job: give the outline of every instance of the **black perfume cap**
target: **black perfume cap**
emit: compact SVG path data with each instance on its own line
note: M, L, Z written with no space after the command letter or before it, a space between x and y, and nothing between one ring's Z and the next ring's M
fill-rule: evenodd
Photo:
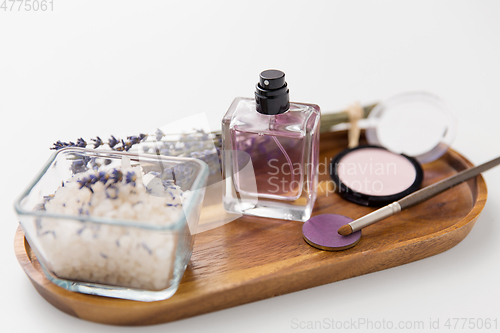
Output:
M282 71L276 70L267 70L260 73L260 78L259 82L256 86L255 98L256 102L256 110L260 113L268 115L274 115L286 112L290 108L289 97L289 90L285 81L285 75Z

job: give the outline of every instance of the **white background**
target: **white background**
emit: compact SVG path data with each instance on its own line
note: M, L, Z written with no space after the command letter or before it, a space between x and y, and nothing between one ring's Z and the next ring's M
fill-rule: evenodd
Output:
M207 112L215 129L235 96L252 96L260 70L277 68L286 72L292 101L318 103L325 112L340 110L352 102L370 103L408 90L425 90L435 93L454 105L460 124L457 138L452 147L477 164L500 155L500 100L500 1L197 1L74 1L54 0L54 12L36 12L0 10L0 139L2 143L0 186L2 222L0 226L0 300L1 326L3 332L197 332L306 332L296 327L311 321L327 319L344 320L363 318L373 321L424 321L427 332L429 319L440 320L441 331L450 332L444 326L446 319L456 317L500 319L500 219L497 215L500 202L500 168L485 173L489 192L486 206L470 235L453 249L439 255L400 267L172 323L142 328L125 328L99 325L74 318L57 310L39 296L18 264L13 251L13 239L17 224L12 203L52 153L48 148L58 139L66 141L112 134L120 137L147 132L185 115ZM351 332L375 331L361 327Z

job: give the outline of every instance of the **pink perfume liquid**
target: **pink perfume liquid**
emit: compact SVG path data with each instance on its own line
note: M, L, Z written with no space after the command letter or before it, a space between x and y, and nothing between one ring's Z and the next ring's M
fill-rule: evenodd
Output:
M257 113L255 100L247 98L236 98L223 119L223 147L227 154L223 164L224 177L229 187L225 186L224 201L226 210L243 214L292 220L305 221L310 217L315 200L318 177L317 170L319 159L319 130L320 110L316 105L291 103L288 112L275 115L268 115ZM251 161L256 179L250 179L246 175L242 177L238 171L244 168ZM257 198L256 202L246 198Z
M252 192L253 187L247 186L245 179L240 179L237 173L235 179L235 186L237 191L253 196L264 198L292 201L298 199L302 193L305 169L303 171L304 136L275 136L251 133L234 130L232 133L233 150L245 151L251 158L255 173L255 177L257 192ZM240 170L244 165L240 158L233 160L235 170Z

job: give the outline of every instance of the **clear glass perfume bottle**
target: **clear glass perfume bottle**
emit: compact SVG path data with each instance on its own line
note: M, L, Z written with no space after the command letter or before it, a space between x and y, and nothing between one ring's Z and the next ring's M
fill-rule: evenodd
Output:
M306 221L310 217L315 200L318 177L320 108L315 104L289 103L289 93L284 73L277 70L268 70L260 73L260 81L256 86L255 99L247 98L236 98L222 120L223 160L223 176L225 180L224 193L224 206L227 211L241 214L300 221ZM251 159L255 175L255 180L240 176L239 172L247 163Z

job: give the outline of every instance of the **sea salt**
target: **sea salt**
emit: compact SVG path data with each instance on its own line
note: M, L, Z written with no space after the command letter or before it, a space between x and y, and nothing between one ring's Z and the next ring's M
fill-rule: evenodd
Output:
M84 220L43 218L37 224L38 239L40 252L46 263L56 276L65 279L149 290L162 290L169 287L173 272L177 242L185 240L186 235L179 235L172 231L151 230L146 227L138 227L98 223ZM48 213L95 218L112 219L116 222L123 221L133 221L145 226L169 226L176 222L183 215L182 204L190 191L183 191L172 182L161 181L157 174L151 172L142 176L141 166L132 167L126 159L119 170L123 175L123 179L111 186L110 180L82 187L82 181L98 174L97 170L77 174L63 184L45 204L45 209ZM136 176L134 182L127 182L125 175L132 171Z

